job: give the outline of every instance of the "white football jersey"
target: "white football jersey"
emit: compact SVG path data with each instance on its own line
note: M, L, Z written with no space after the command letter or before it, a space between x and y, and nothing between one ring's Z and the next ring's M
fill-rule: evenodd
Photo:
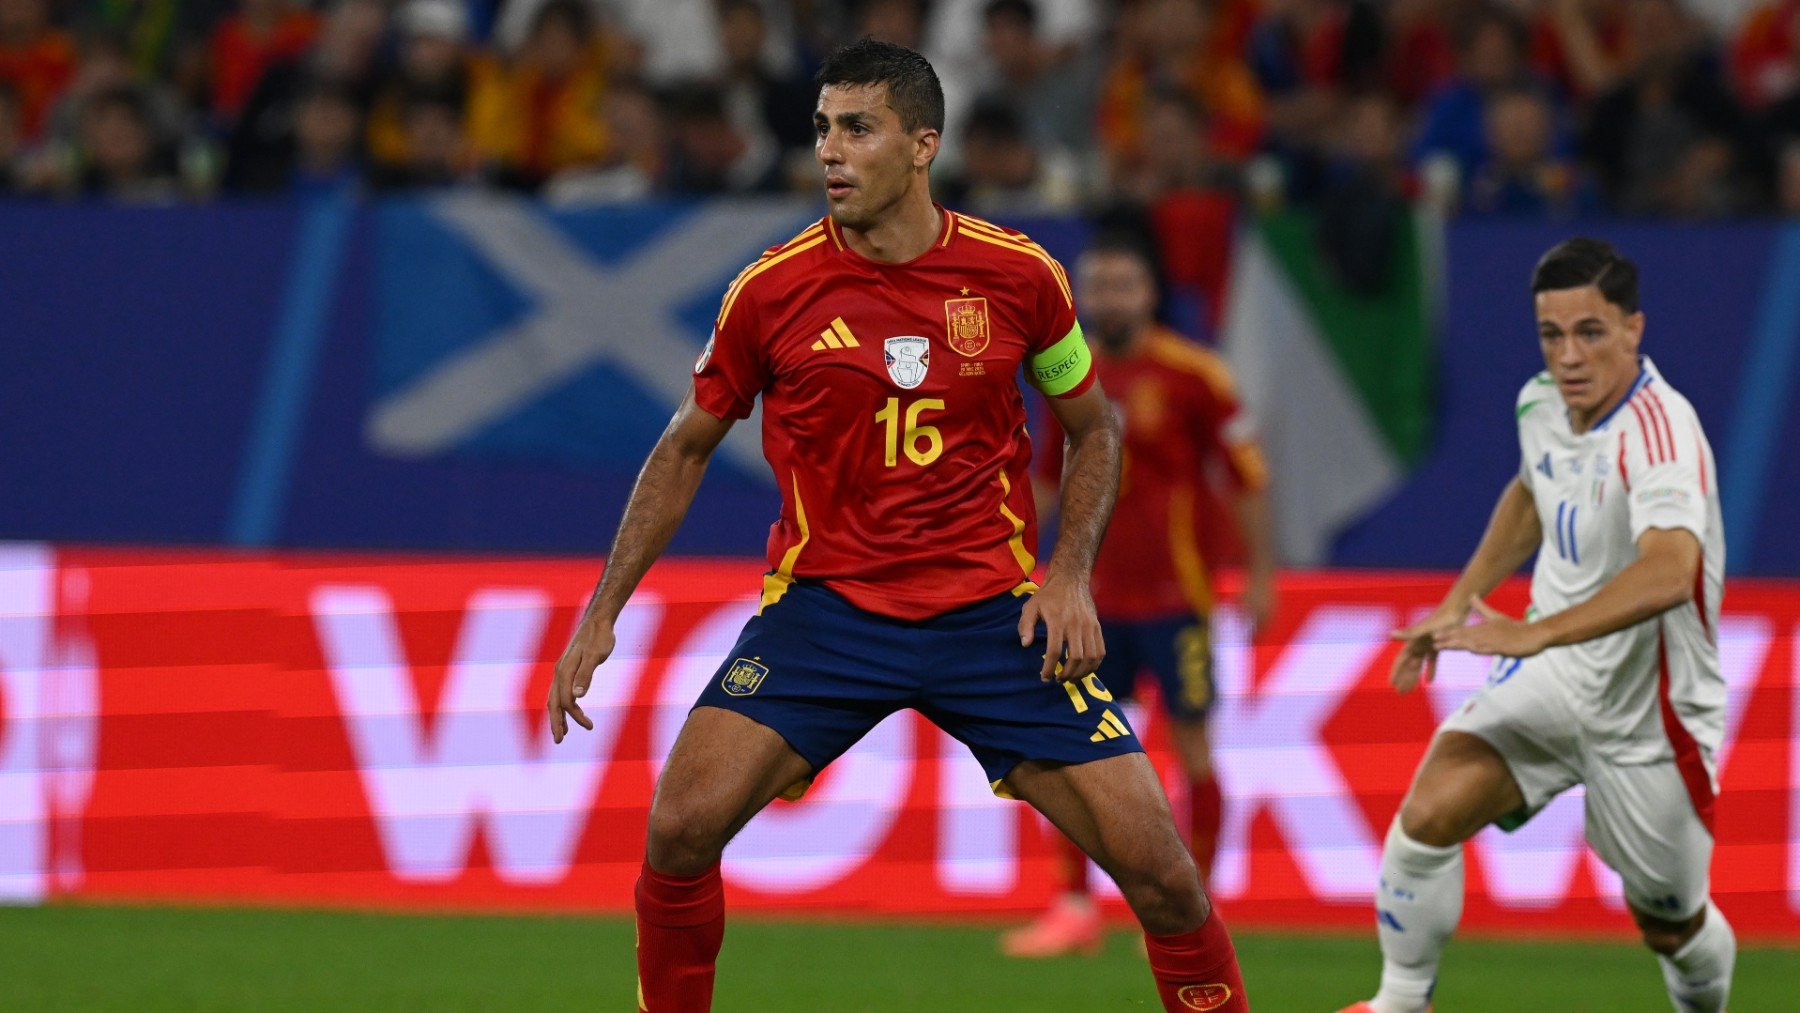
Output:
M1518 394L1516 416L1522 453L1520 479L1533 496L1544 533L1532 575L1532 616L1555 614L1589 598L1637 558L1636 540L1648 529L1685 529L1699 539L1703 555L1692 602L1610 635L1545 652L1544 657L1571 693L1598 750L1616 762L1641 763L1683 758L1698 749L1710 772L1723 732L1726 689L1720 672L1716 639L1723 587L1725 548L1716 470L1710 446L1690 402L1668 385L1647 357L1640 357L1641 370L1624 402L1585 433L1573 432L1562 396L1547 372L1532 378ZM1501 659L1494 678L1503 678L1516 661Z

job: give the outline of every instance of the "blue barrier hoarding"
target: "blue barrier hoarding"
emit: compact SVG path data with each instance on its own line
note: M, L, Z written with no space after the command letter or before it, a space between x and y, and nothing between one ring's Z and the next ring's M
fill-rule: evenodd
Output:
M661 204L560 212L490 195L370 203L240 204L160 209L0 204L0 441L0 537L89 542L215 543L596 553L603 550L641 458L668 419L726 285L741 267L818 216L816 202ZM1531 266L1546 247L1575 231L1606 235L1642 264L1647 350L1702 414L1720 461L1734 571L1800 574L1800 539L1786 522L1785 491L1800 488L1800 415L1792 411L1800 317L1800 259L1796 231L1775 225L1457 223L1448 227L1437 424L1432 449L1393 496L1337 541L1335 564L1441 568L1461 564L1516 460L1509 406L1520 382L1540 367L1526 289ZM723 448L673 549L689 554L758 554L775 508L752 419ZM1090 231L1079 219L1010 221L1068 260Z

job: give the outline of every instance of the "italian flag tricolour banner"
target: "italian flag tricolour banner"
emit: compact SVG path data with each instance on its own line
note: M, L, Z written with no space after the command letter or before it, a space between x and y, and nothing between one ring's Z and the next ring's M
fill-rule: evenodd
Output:
M1442 273L1441 221L1414 212L1396 218L1390 241L1339 254L1314 215L1290 211L1252 219L1243 227L1235 250L1221 344L1247 404L1256 415L1271 468L1277 547L1284 563L1315 566L1329 562L1334 538L1383 502L1430 446L1433 419L1435 333ZM1386 263L1351 262L1351 257L1384 257Z

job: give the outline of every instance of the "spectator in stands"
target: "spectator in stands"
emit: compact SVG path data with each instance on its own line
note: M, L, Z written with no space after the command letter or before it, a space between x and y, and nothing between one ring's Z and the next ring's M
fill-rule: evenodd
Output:
M1067 211L1075 205L1080 192L1068 156L1038 148L1029 133L1023 112L1001 99L978 102L965 123L962 146L964 153L960 176L947 188L946 199L978 215Z
M675 89L665 101L672 128L668 183L674 193L700 196L774 191L781 185L779 166L772 151L758 151L726 113L724 91L710 84L694 83Z
M0 81L0 195L15 194L25 188L25 152L21 128L21 109L18 91L8 83Z
M1162 140L1147 129L1152 96L1163 91L1184 92L1204 114L1207 149L1217 157L1228 160L1244 159L1255 151L1261 132L1262 98L1252 74L1238 51L1220 49L1215 38L1211 6L1204 0L1132 0L1121 13L1118 52L1102 86L1097 115L1097 131L1112 179L1130 179Z
M724 95L728 116L759 158L778 162L787 178L802 172L810 182L816 182L816 169L812 161L813 131L810 118L816 98L811 83L799 76L772 71L766 43L766 16L759 0L722 0L719 13L725 56Z
M1626 212L1696 216L1731 214L1747 208L1753 147L1745 117L1725 87L1695 25L1675 0L1634 0L1629 51L1634 61L1622 82L1592 105L1584 145L1616 207Z
M51 112L45 125L43 143L59 156L79 148L85 107L94 96L123 88L132 89L142 97L156 136L181 141L189 135L192 128L190 112L172 88L159 78L144 78L132 61L127 40L110 33L97 32L84 36L79 45L80 58L75 73Z
M113 201L163 203L181 196L174 150L168 138L157 136L154 119L143 93L129 85L92 95L82 109L78 173L70 180L76 193Z
M1368 87L1378 83L1382 27L1374 10L1365 4L1326 0L1269 0L1248 39L1249 61L1265 97L1269 134L1264 143L1288 150L1315 151L1322 148L1341 109L1346 89Z
M549 180L544 191L547 200L563 206L599 204L643 199L657 193L664 185L669 155L662 107L646 87L636 81L624 80L612 84L603 103L609 132L616 140L601 165L564 172Z
M1526 58L1528 38L1524 24L1507 14L1495 9L1481 12L1461 27L1456 75L1428 100L1411 154L1415 165L1440 155L1453 160L1461 178L1466 179L1483 167L1489 156L1485 112L1491 95L1532 82Z
M1322 252L1339 279L1351 291L1368 297L1388 292L1404 230L1409 227L1413 185L1406 168L1404 115L1392 98L1384 92L1370 90L1353 99L1346 108L1335 145L1335 156L1320 203L1317 238Z
M1381 10L1383 43L1382 76L1385 86L1396 99L1409 107L1427 100L1455 77L1457 65L1457 48L1453 26L1475 13L1480 6L1467 0L1390 0Z
M1617 86L1631 61L1628 16L1632 0L1548 0L1540 7L1533 24L1533 63L1551 76L1563 92L1585 103Z
M1478 215L1561 217L1600 210L1599 194L1573 162L1555 153L1556 113L1541 89L1522 86L1504 89L1489 96L1485 117L1489 158L1466 183L1463 200L1464 212Z
M352 83L324 78L309 83L300 94L294 108L294 152L287 185L291 192L303 195L339 192L360 185L363 139L363 105L357 88Z
M402 115L406 161L397 163L382 163L371 167L368 173L370 185L378 191L428 190L449 188L473 181L477 178L471 167L471 151L464 127L462 106L454 96L421 93L410 96Z
M1795 93L1800 86L1800 0L1778 0L1757 8L1745 19L1732 47L1731 58L1731 73L1739 97L1750 109L1762 109Z
M924 28L924 12L921 0L851 0L855 10L853 36L866 35L882 41L893 42L916 50L921 48Z
M101 34L125 40L127 56L140 82L161 81L169 85L187 106L201 108L208 104L209 91L207 50L210 34L217 21L230 10L229 0L96 0L85 5L85 14L74 22L80 35Z
M1145 118L1146 133L1158 139L1126 176L1115 181L1114 195L1120 202L1105 214L1114 227L1151 233L1155 238L1165 281L1165 314L1190 334L1211 334L1221 312L1233 224L1237 213L1235 167L1215 157L1208 146L1206 116L1189 92L1163 88L1149 96Z
M1032 145L1060 154L1083 151L1091 145L1094 110L1095 69L1077 60L1068 47L1056 47L1041 31L1035 0L989 0L984 12L982 35L986 60L984 73L979 74L977 103L1003 103L1019 110Z
M1790 140L1777 151L1776 158L1776 174L1775 187L1776 209L1779 214L1790 217L1800 217L1800 142Z
M603 41L586 0L552 0L544 5L522 47L507 66L476 75L470 98L473 149L498 182L533 189L552 175L573 168L598 164L604 160L611 142L602 113L607 79Z
M378 86L367 117L368 149L373 160L379 163L406 164L410 156L406 148L405 111L414 96L430 96L457 103L467 121L469 97L478 66L491 76L499 71L470 49L470 26L467 11L457 0L410 0L394 15L398 38L397 61L393 71Z
M47 0L0 0L0 82L11 86L18 97L20 126L23 137L30 142L40 137L51 109L73 75L77 60L76 48L71 36L51 24Z
M291 0L239 0L238 12L221 20L213 31L210 46L211 72L211 106L215 119L222 125L234 124L270 66L296 59L310 47L320 28L319 16Z
M224 182L226 189L273 191L288 189L294 169L298 104L324 80L351 91L359 106L366 106L374 92L379 71L379 52L387 27L387 8L381 0L336 0L327 13L315 46L295 58L270 65L228 136L227 165Z

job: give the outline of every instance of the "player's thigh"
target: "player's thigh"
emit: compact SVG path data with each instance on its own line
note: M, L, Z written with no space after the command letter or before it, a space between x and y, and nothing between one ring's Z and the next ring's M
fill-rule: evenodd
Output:
M1598 760L1590 765L1586 779L1586 835L1596 854L1621 876L1627 902L1635 911L1667 923L1688 920L1705 905L1710 886L1709 872L1714 842L1674 761L1641 765L1618 765Z
M1537 659L1497 659L1491 681L1442 722L1402 804L1401 823L1408 835L1424 843L1442 846L1465 840L1487 824L1518 825L1549 803L1555 796L1580 782L1583 758L1578 721L1554 673Z
M1146 875L1171 867L1192 869L1160 781L1145 754L1138 752L1082 763L1022 762L1005 779L1013 794L1032 805L1125 887L1132 877Z
M649 818L648 860L659 870L673 874L694 874L708 865L749 819L790 786L808 781L814 769L778 732L740 713L702 705L691 710L657 780Z

